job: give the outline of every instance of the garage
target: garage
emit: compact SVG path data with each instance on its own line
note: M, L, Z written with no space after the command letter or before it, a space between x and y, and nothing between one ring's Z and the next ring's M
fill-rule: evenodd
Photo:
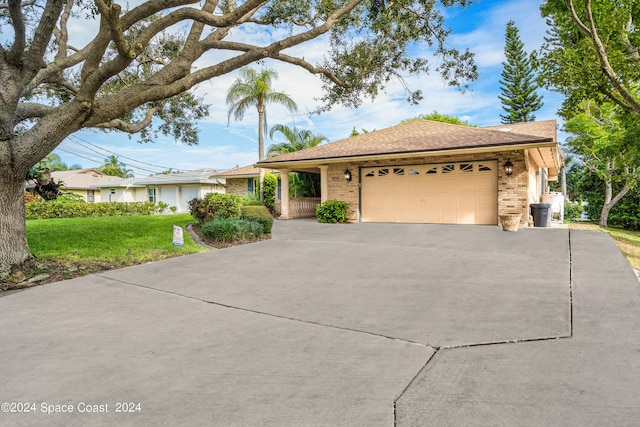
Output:
M447 224L497 224L497 160L453 162L432 164L365 167L360 168L361 185L361 221L366 222L430 223Z

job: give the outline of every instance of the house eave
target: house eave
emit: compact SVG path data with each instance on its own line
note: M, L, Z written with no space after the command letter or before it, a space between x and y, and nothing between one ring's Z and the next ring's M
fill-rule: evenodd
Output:
M471 147L444 149L424 150L409 151L394 153L368 154L336 157L330 157L310 159L271 161L266 160L256 164L256 167L263 168L278 169L286 169L310 167L316 167L320 165L378 160L401 159L419 157L432 157L444 155L451 155L474 154L501 151L519 151L547 147L552 148L557 148L557 142L547 139L535 142L514 144L504 144L484 145L480 147Z

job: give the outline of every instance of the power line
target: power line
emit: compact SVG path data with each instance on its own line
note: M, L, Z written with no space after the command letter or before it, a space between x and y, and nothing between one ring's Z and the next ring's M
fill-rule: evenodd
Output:
M141 161L119 154L104 148L98 145L87 141L74 135L72 135L68 138L72 139L76 139L78 141L71 141L77 144L83 146L83 144L86 144L116 156L138 163L149 166L154 167L160 168L162 171L170 169L174 169L171 167L163 166ZM90 148L85 146L85 148L91 149Z

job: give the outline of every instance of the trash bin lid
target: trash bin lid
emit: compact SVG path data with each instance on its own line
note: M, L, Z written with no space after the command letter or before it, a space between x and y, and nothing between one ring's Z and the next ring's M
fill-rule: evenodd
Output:
M533 208L551 208L551 204L547 203L533 203L529 205Z

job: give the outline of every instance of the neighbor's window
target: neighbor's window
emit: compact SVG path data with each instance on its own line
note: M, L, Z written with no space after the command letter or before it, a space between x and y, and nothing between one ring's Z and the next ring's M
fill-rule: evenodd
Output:
M156 203L157 199L156 194L156 189L155 187L151 187L149 188L148 189L148 200L151 202Z

